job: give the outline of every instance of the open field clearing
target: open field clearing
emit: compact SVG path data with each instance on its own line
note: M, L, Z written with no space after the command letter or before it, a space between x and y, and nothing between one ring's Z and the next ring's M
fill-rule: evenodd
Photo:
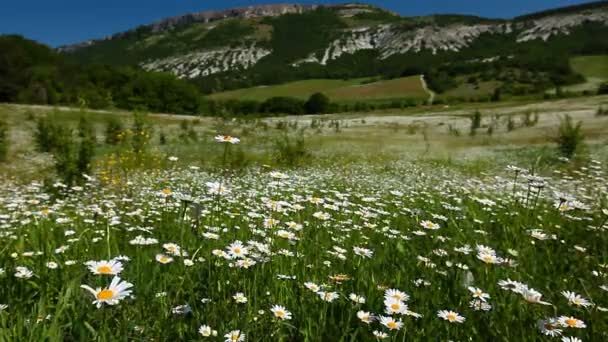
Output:
M0 116L9 126L9 161L0 167L0 285L0 341L122 340L281 341L413 341L443 340L462 341L549 341L572 336L585 341L608 340L608 249L608 186L606 182L608 116L596 114L608 101L607 95L588 98L521 104L412 108L404 111L249 119L225 119L154 114L133 117L130 113L12 105L0 105ZM52 153L40 153L40 122L73 129L76 137L87 131L95 137L93 166L82 181L69 185L57 178L55 165L63 161ZM587 146L572 160L561 158L552 139L565 114L580 124ZM117 118L123 126L112 143L109 126ZM477 110L480 123L471 128Z
M608 80L608 55L596 55L594 56L581 56L572 58L570 62L572 69L585 77L586 82L584 83L565 87L565 90L574 92L591 91L596 91L600 84Z
M319 92L325 93L332 101L345 102L351 102L369 100L387 100L403 98L423 99L429 97L422 87L419 75L390 80L386 80L366 83L366 78L346 80L318 79L292 82L280 85L270 86L262 86L219 93L211 95L210 98L221 100L231 99L264 101L271 97L284 96L299 98L304 100L314 93Z

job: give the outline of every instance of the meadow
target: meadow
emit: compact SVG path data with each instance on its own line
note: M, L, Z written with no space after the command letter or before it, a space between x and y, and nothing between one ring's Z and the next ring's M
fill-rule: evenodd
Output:
M606 96L546 102L449 107L441 106L371 113L250 119L203 118L150 114L142 126L130 113L0 105L0 117L9 124L9 163L1 164L0 223L0 341L378 341L607 341L608 189L606 178L608 117L598 109L608 105ZM63 155L58 152L41 153L36 145L40 119L74 129L74 139L83 132L81 117L85 117L96 137L91 172L68 185L54 167ZM580 123L585 145L569 158L563 157L552 138L566 113ZM123 123L116 141L107 138L112 117Z
M332 101L341 102L351 102L368 100L388 100L405 98L418 99L425 99L429 96L422 86L419 75L388 80L376 80L368 78L361 78L345 80L318 79L298 81L272 86L261 86L217 93L210 96L211 99L222 100L234 99L263 101L273 97L280 96L293 97L305 100L311 95L317 92L324 92Z

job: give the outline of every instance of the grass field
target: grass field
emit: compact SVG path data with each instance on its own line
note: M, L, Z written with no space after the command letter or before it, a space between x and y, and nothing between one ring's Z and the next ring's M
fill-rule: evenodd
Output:
M571 59L571 65L574 70L587 78L595 78L608 79L608 55L600 55L596 56L583 56L575 57Z
M598 106L608 105L608 96L519 104L487 104L482 107L425 107L392 112L289 117L241 120L149 114L142 136L148 138L146 145L133 145L128 133L114 146L103 141L108 118L122 117L125 131L135 128L129 113L97 112L0 104L0 118L9 123L9 159L0 168L0 341L344 341L559 341L561 337L576 337L584 341L608 341L608 187L606 183L608 154L608 116L595 116ZM54 158L35 149L36 120L46 118L76 130L81 115L88 118L97 137L95 167L79 184L66 185L53 173ZM587 147L579 159L561 160L551 137L564 114L581 121ZM477 109L482 113L480 128L471 136L469 115ZM218 133L240 138L238 145L216 141ZM527 114L539 114L536 123L525 125Z
M586 79L585 83L565 87L564 90L575 92L588 91L596 91L601 83L608 81L608 55L598 55L596 56L581 56L575 57L570 60L570 64L574 71L583 75Z
M408 77L369 83L365 83L366 79L337 80L327 79L317 79L292 82L280 85L270 86L264 86L242 89L214 94L210 96L213 99L234 99L263 101L271 97L280 96L286 96L306 99L315 92L323 92L334 101L343 102L352 102L360 100L388 100L398 98L425 98L429 96L422 87L419 76Z

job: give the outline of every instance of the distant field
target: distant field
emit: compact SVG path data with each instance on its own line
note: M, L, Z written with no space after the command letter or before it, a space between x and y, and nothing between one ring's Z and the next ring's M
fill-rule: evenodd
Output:
M363 84L368 79L364 78L346 80L318 79L299 81L273 86L262 86L219 93L209 96L214 99L235 99L263 101L271 97L280 96L287 96L306 99L312 94L316 92L322 92L329 96L333 101L348 102L360 100L378 100L400 98L425 98L428 96L422 87L419 76L411 76L402 78Z
M568 91L579 92L587 90L590 91L595 91L601 83L608 80L608 55L597 55L595 56L581 56L575 57L570 60L570 64L574 71L578 72L586 78L586 82L566 87L563 89Z
M587 78L597 78L608 79L608 55L599 55L595 56L583 56L575 57L571 59L570 63L573 69Z

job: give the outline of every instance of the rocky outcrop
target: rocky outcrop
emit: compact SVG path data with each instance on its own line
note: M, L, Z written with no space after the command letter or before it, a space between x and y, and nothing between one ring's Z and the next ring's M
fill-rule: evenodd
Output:
M251 67L257 63L263 57L271 53L270 50L259 48L254 45L248 47L234 48L224 48L190 53L152 61L144 63L140 66L149 71L157 71L170 72L181 78L193 78L201 76L205 76L220 72L231 70L246 69Z
M419 52L425 49L430 50L434 53L441 51L458 51L467 46L482 34L487 33L507 33L511 31L511 24L501 24L493 25L488 24L484 25L453 25L442 27L432 25L412 30L402 31L398 25L386 25L370 28L361 28L348 31L340 38L331 43L320 58L316 53L304 59L293 64L297 65L314 62L324 65L329 61L336 59L345 54L351 54L361 50L370 49L376 49L380 51L381 58L385 59L392 55L410 52Z
M552 36L561 35L566 35L570 33L572 29L586 22L593 23L608 24L608 9L599 10L586 11L564 15L560 15L550 16L525 22L518 25L523 31L518 35L517 42L524 42L539 39L546 41Z
M555 12L548 15L539 15L508 21L479 20L477 24L456 23L448 25L429 24L425 26L406 27L398 23L352 28L342 31L340 37L332 42L326 47L292 63L293 67L308 63L317 63L323 65L344 55L353 54L362 50L378 50L381 60L399 54L429 51L434 54L442 52L458 52L470 46L481 36L487 34L512 34L508 38L520 43L536 40L548 41L553 36L570 34L575 28L586 23L596 23L608 25L608 6L598 6L581 10ZM194 47L186 53L180 53L161 59L146 61L140 65L147 70L170 72L182 78L193 78L230 70L248 69L272 52L253 43L243 41L239 44L199 51ZM104 39L117 39L143 28L152 32L162 32L179 26L200 22L211 22L231 18L248 18L278 16L289 13L301 13L323 6L337 9L339 15L346 18L376 10L373 6L361 4L323 5L307 5L285 4L241 7L222 11L207 11L172 17L112 36ZM79 44L59 49L67 52L94 45L97 41L88 41Z

